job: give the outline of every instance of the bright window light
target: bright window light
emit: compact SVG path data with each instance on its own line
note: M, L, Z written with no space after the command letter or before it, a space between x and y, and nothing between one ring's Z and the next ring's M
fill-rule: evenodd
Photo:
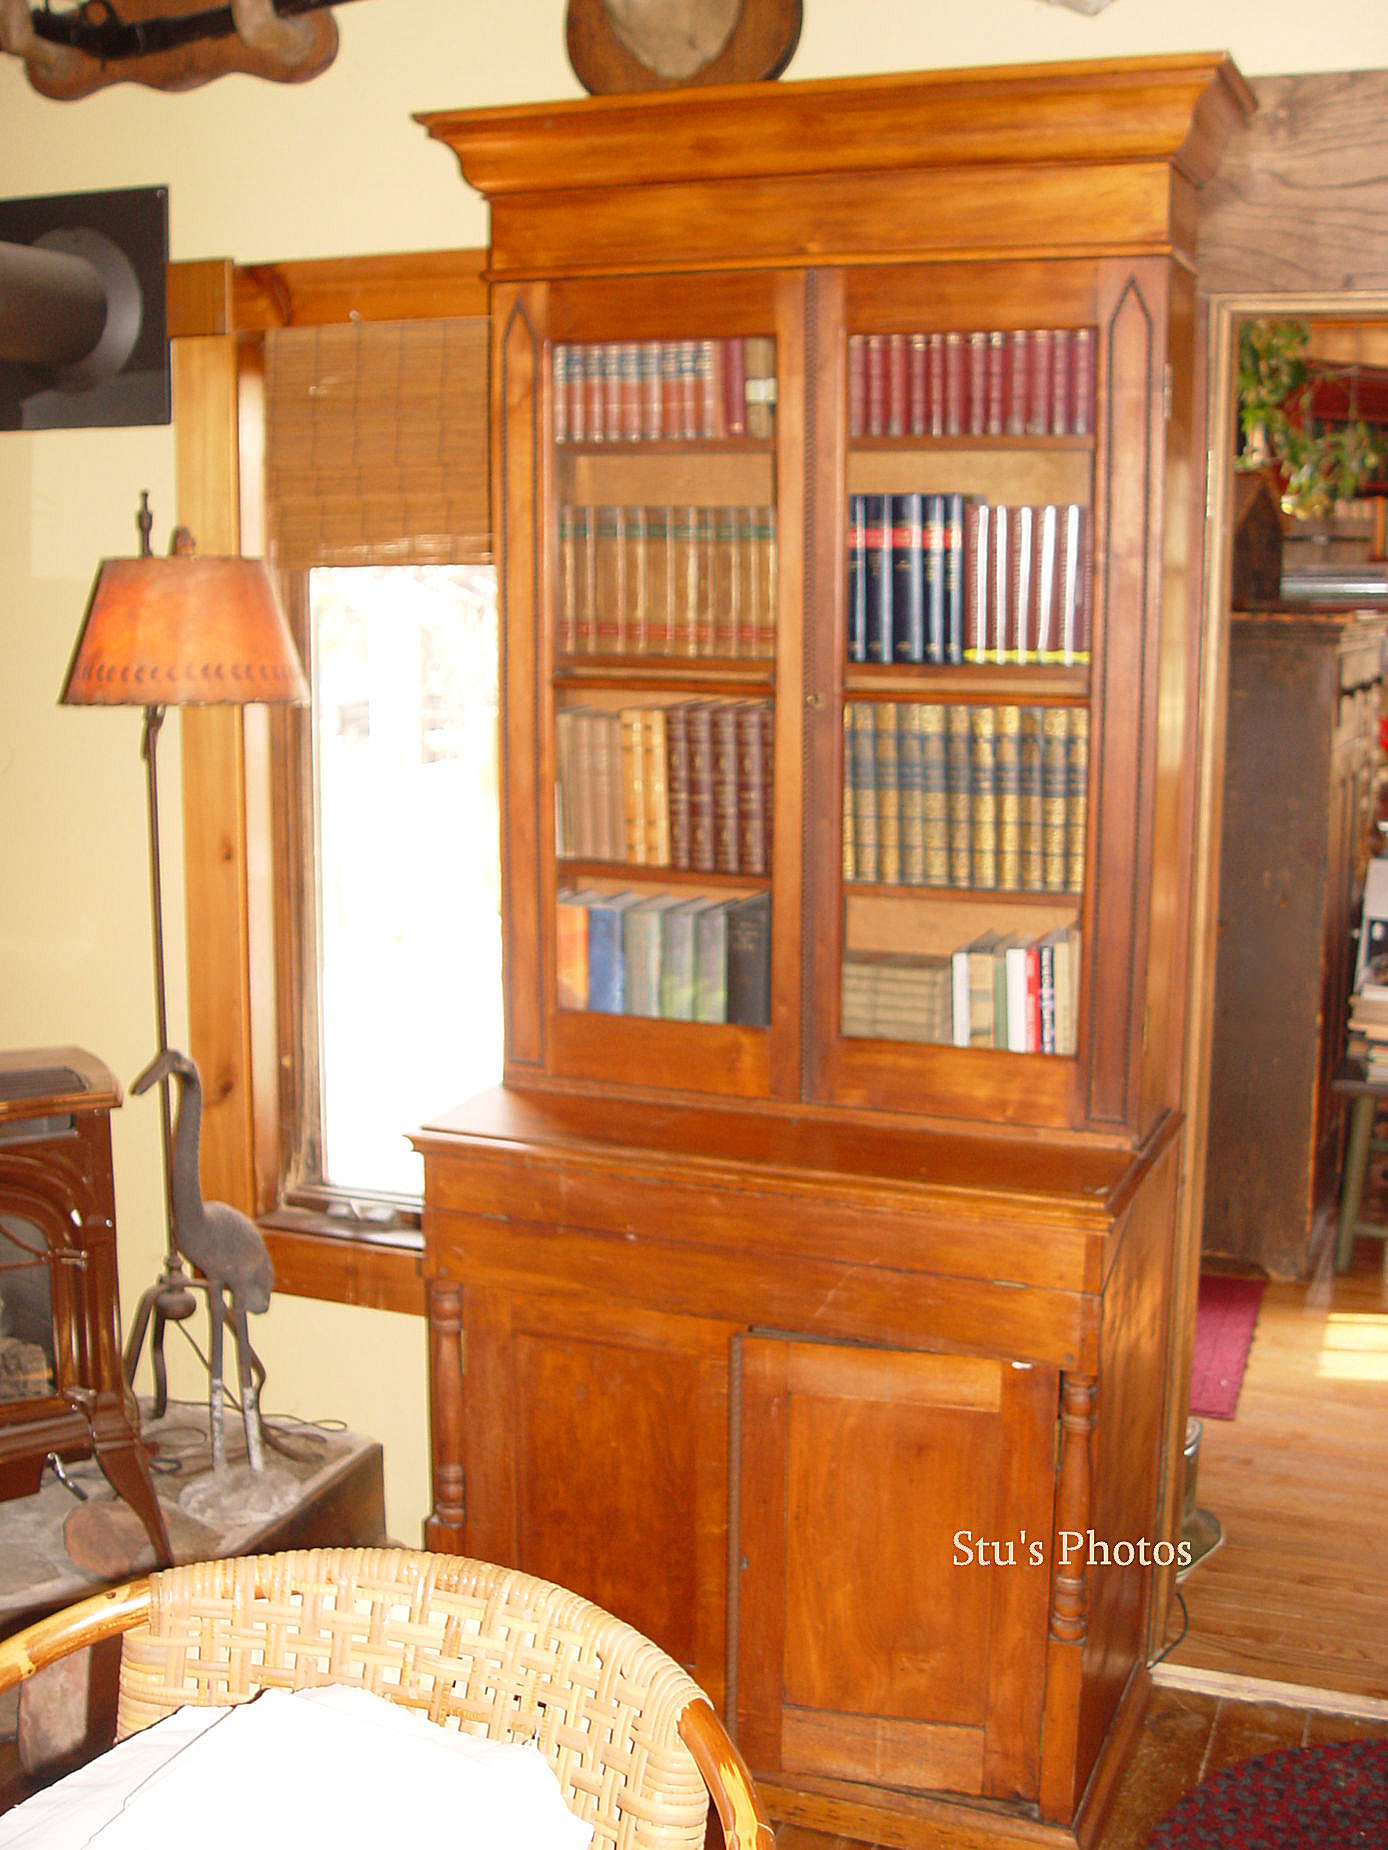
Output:
M500 1079L502 1059L501 953L498 803L496 586L492 567L317 568L310 574L324 1181L344 1191L420 1195L423 1165L406 1138L423 1121Z

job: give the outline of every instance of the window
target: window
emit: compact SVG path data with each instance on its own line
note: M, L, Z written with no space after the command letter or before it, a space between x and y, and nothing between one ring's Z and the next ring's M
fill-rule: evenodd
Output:
M275 822L280 1101L280 1195L285 1204L371 1227L414 1217L423 1171L407 1137L419 1123L500 1078L502 1023L500 956L496 587L486 520L486 321L465 317L451 320L345 324L271 331L265 343L266 524L313 695L310 710L277 716L279 809Z
M307 1182L335 1192L418 1196L422 1168L405 1135L429 1115L500 1079L502 1042L497 762L497 645L495 572L479 566L373 566L313 569L308 584L314 880L302 897L315 907L302 941L316 940L319 1123L306 1146L319 1157Z

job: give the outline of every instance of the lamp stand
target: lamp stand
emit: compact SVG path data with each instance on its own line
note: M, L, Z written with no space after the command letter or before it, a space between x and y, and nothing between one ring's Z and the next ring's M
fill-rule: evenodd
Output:
M168 1321L183 1321L192 1316L198 1303L174 1236L172 1181L173 1143L170 1079L166 1076L159 1082L166 1246L164 1265L159 1278L143 1293L135 1309L124 1355L124 1372L127 1385L132 1387L147 1329L150 1333L150 1356L154 1382L153 1419L162 1418L167 1408L168 1394L163 1335ZM162 705L146 706L141 749L146 771L154 958L156 1021L159 1054L168 1051L167 1016L157 770L157 741L166 711Z

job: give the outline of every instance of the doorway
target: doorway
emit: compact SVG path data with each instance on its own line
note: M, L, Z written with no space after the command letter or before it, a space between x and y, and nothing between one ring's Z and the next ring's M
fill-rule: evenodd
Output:
M1245 318L1262 317L1388 329L1388 293L1302 293L1212 295L1205 327L1209 463L1204 590L1205 626L1199 749L1200 790L1187 1092L1191 1107L1186 1168L1187 1190L1174 1285L1173 1391L1168 1424L1168 1520L1179 1510L1192 1328L1200 1268L1219 905L1218 883L1229 684L1230 605L1238 329ZM1315 1578L1313 1543L1336 1518L1330 1511L1318 1511L1314 1483L1326 1447L1319 1442L1345 1404L1348 1386L1335 1384L1333 1343L1350 1331L1376 1355L1388 1341L1388 1305L1372 1261L1367 1291L1382 1301L1366 1303L1337 1295L1338 1281L1322 1276L1318 1304L1315 1280L1299 1288L1303 1301L1274 1307L1286 1330L1300 1331L1303 1344L1319 1345L1326 1366L1310 1371L1318 1390L1287 1384L1300 1403L1282 1434L1260 1447L1248 1434L1236 1438L1237 1421L1212 1440L1207 1431L1200 1485L1202 1503L1211 1491L1211 1445L1239 1476L1240 1490L1254 1484L1274 1454L1307 1489L1299 1506L1305 1545L1290 1537L1288 1558L1309 1581ZM1175 1651L1156 1673L1162 1681L1182 1681L1181 1659L1201 1658L1197 1687L1267 1674L1244 1652L1220 1646L1212 1620L1209 1635ZM1365 1468L1362 1579L1366 1585L1382 1581L1380 1539L1388 1507L1375 1514L1372 1498L1384 1496L1383 1441ZM1160 1591L1154 1655L1179 1631L1181 1611L1173 1574ZM1388 1402L1388 1363L1360 1356L1355 1364ZM1333 1651L1313 1670L1317 1688L1333 1686L1337 1675ZM1346 1653L1365 1620L1346 1613ZM1306 1627L1325 1626L1309 1596L1302 1613ZM1257 1610L1258 1589L1250 1583L1246 1590L1249 1613ZM1388 1420L1378 1419L1377 1432L1388 1432ZM1276 1496L1287 1502L1285 1482Z

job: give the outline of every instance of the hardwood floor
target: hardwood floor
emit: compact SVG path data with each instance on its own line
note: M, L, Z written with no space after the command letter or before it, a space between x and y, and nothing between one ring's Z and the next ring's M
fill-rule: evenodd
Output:
M1349 1274L1267 1286L1235 1420L1205 1420L1198 1471L1198 1503L1220 1518L1226 1541L1191 1572L1181 1588L1190 1614L1187 1634L1168 1656L1169 1666L1258 1678L1382 1701L1388 1713L1388 1316L1382 1243L1361 1239Z

